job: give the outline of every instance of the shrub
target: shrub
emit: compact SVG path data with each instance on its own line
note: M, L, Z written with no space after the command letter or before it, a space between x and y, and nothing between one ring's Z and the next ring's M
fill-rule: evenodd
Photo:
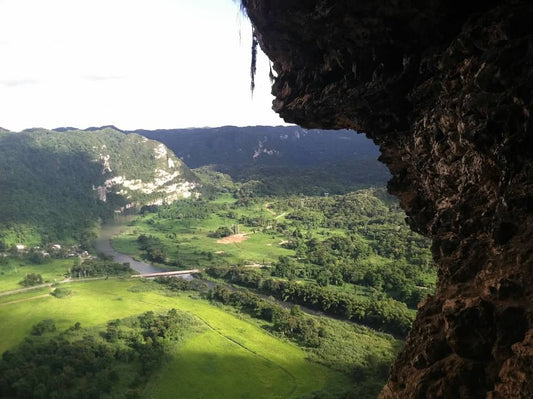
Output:
M64 288L56 288L51 294L57 298L62 298L71 295L72 291L68 289Z
M18 284L20 284L24 286L32 286L36 285L41 284L43 283L43 279L41 275L39 274L31 273L26 275L24 279Z

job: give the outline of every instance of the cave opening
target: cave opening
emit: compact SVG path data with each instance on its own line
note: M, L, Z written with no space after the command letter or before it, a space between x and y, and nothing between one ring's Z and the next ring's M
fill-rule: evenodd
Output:
M277 0L244 0L243 4L252 23L259 44L272 61L277 75L272 90L275 97L273 108L287 121L311 128L348 128L366 132L382 149L382 160L393 174L388 190L398 197L412 228L433 240L432 253L438 268L438 293L426 300L420 310L405 347L392 367L389 381L381 393L381 398L528 398L533 397L532 294L533 176L531 154L533 135L530 121L533 87L533 29L529 22L533 16L533 5L527 1L498 1L465 3L441 1L392 3L387 1L362 1L358 2L318 0L303 3Z

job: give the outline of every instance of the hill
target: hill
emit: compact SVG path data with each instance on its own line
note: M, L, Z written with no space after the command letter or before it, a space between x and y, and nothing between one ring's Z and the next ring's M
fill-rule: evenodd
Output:
M193 196L197 182L194 174L162 144L135 134L127 135L110 127L89 131L72 130L54 131L39 129L30 129L17 133L0 131L0 194L0 245L10 246L16 243L34 244L59 240L79 239L98 220L139 204L171 202L179 198Z
M211 170L228 174L235 180L242 182L256 181L260 184L257 189L263 194L271 194L275 195L301 193L313 195L325 193L342 194L360 188L384 185L390 177L387 168L378 161L379 148L363 135L349 130L330 131L322 130L307 130L297 126L262 126L242 127L226 126L218 128L204 128L161 130L137 130L133 132L164 143L192 168L202 168L209 166Z

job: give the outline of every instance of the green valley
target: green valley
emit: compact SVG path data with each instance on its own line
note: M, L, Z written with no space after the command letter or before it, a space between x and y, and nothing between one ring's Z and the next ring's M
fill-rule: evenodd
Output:
M291 160L290 154L301 132L275 131L260 143L278 144L279 162L258 161L248 169L241 153L254 145L262 130L248 141L241 137L231 166L214 163L201 149L212 132L202 133L186 154L204 154L192 170L160 143L110 127L83 131L67 128L54 131L36 129L19 133L1 132L3 166L8 171L2 178L0 241L0 320L4 328L0 331L0 396L8 398L218 398L375 398L386 380L389 365L402 346L413 319L417 303L434 290L436 279L427 241L409 230L396 200L387 194L379 173L345 182L351 148L321 149L326 133L313 132L299 137L306 152ZM140 263L154 271L200 269L193 277L144 279L136 275ZM374 149L368 145L356 162L376 162ZM355 145L349 132L340 132L335 140ZM340 159L334 168L327 167L337 155ZM268 148L253 160L271 155ZM225 158L232 146L223 147Z

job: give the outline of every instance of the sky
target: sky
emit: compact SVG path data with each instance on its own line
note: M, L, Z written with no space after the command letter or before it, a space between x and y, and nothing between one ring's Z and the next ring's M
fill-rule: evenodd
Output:
M259 54L255 92L252 99L250 88L251 29L249 21L240 11L237 2L230 0L0 0L0 127L14 131L35 127L52 128L67 126L86 128L91 126L114 125L124 130L238 125L280 125L285 123L271 109L271 102L268 59L263 53Z

